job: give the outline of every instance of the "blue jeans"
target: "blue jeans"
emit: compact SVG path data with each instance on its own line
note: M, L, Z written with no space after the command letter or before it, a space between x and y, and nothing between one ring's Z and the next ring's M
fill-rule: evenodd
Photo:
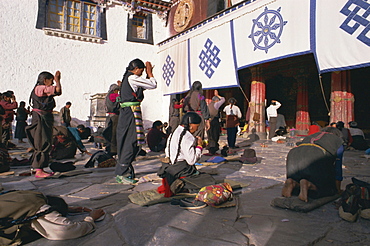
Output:
M233 148L234 147L235 147L237 131L237 127L234 127L230 128L226 128L227 132L227 139L229 147Z
M337 156L335 162L335 179L339 181L341 181L343 180L342 169L342 163L343 159L344 147L342 144L341 146L337 151Z

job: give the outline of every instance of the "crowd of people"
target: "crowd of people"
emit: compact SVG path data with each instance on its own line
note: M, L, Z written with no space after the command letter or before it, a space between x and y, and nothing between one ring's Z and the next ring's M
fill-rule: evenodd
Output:
M122 79L111 85L107 93L105 101L107 116L105 126L92 135L90 128L80 124L73 128L70 108L72 103L68 101L60 111L60 124L55 126L53 112L56 105L54 97L62 95L61 74L58 70L54 75L48 72L40 73L30 96L29 106L23 101L18 104L13 91L8 91L1 94L0 106L1 128L1 140L0 153L3 161L11 161L7 150L16 146L10 141L12 137L12 123L15 117L16 123L14 136L21 144L26 137L33 150L29 163L35 171L35 178L44 178L54 175L45 169L53 159L60 160L73 158L78 148L82 154L90 154L81 140L93 135L98 148L105 147L105 152L112 158L116 158L115 179L118 183L133 184L137 183L133 162L146 144L151 152L163 152L166 158L157 174L163 179L158 191L168 197L181 192L194 192L205 186L215 184L215 180L209 175L198 170L195 165L201 157L203 148L207 148L209 156L218 155L222 113L225 115L225 126L227 137L227 147L231 149L240 148L235 144L242 114L235 98L227 98L228 105L222 106L227 100L216 91L207 105L201 81L195 81L187 95L183 99L172 98L169 107L169 121L164 123L159 120L154 121L149 132L145 135L142 117L141 104L144 99L144 90L157 89L157 82L153 75L153 65L149 62L145 63L139 59L134 59L128 65ZM307 202L309 198L318 198L332 195L341 191L343 151L350 149L367 150L368 146L363 132L354 121L349 122L349 128L344 127L344 122L340 121L321 128L315 121L311 125L307 136L288 153L286 164L287 179L282 190L283 197L290 197L295 194L303 201ZM88 211L83 208L69 208L70 211L92 212L81 224L65 222L65 214L58 210L32 222L32 228L47 238L56 240L67 239L63 235L63 230L75 231L69 234L69 238L82 236L94 230L95 226L93 222L104 214L102 210ZM284 117L278 113L281 103L273 99L270 106L266 108L267 122L269 131L268 138L287 134ZM33 208L37 213L49 210L51 198L37 194L35 199L40 202L40 206ZM46 228L55 228L61 231L62 235L58 235ZM0 173L10 170L2 165ZM64 203L59 201L67 212L69 207ZM28 117L32 118L31 125L27 124ZM250 129L256 136L255 129ZM49 221L54 221L52 227ZM207 135L208 141L204 141Z

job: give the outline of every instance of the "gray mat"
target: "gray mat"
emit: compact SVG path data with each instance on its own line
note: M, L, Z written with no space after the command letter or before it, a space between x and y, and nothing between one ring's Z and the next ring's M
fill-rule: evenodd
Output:
M325 197L317 199L310 199L307 203L301 200L296 196L290 197L291 198L281 197L277 197L271 201L271 206L287 209L299 212L308 212L313 210L340 197L341 196L337 194L329 197Z
M78 170L74 170L72 171L59 173L49 177L44 178L47 179L54 179L58 178L69 177L79 175L92 173L92 171Z

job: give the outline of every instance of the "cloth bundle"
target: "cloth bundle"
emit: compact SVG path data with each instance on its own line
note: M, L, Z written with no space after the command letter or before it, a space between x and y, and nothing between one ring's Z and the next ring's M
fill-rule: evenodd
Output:
M200 190L196 196L195 200L201 201L206 203L211 206L217 206L232 199L232 188L229 183L220 183L222 184L218 184L206 186L200 189Z

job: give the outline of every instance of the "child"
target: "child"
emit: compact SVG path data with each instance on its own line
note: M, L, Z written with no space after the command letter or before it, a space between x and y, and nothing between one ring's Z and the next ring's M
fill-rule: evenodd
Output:
M56 105L55 102L54 97L62 94L60 79L61 79L61 75L60 71L56 71L55 76L48 72L41 72L38 77L37 83L31 93L30 98L30 104L32 107L32 122L30 126L26 128L26 133L30 143L34 150L31 159L32 167L36 169L35 178L42 178L54 175L46 172L42 169L48 166L49 160L49 156L52 146L52 140L53 124L54 120L52 112ZM53 86L53 81L55 81L57 85Z

